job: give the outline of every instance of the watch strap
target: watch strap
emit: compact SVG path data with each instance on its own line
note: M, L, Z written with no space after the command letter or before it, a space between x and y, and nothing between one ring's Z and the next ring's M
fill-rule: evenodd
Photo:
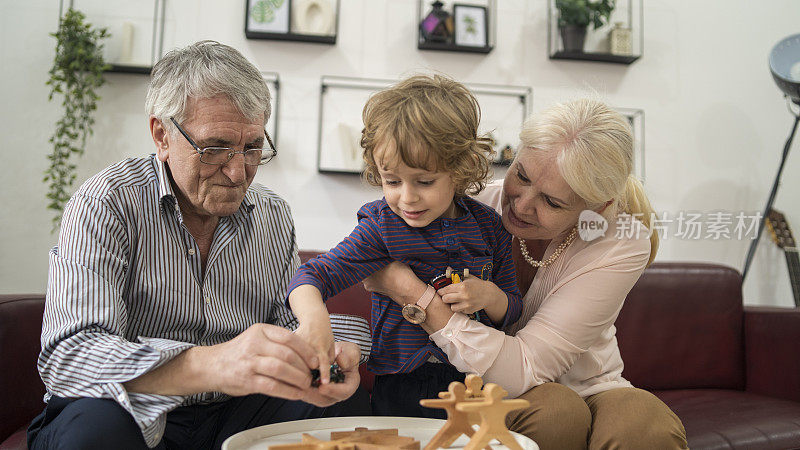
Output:
M436 293L436 291L431 285L427 285L426 291L422 295L415 304L424 310L426 309L433 299Z

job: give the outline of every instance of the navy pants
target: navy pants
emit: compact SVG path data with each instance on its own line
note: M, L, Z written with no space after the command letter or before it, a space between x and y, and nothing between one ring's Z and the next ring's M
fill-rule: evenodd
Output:
M464 382L465 374L460 372L451 365L443 363L426 363L409 373L376 375L371 399L373 414L379 416L397 416L447 419L446 410L422 407L418 402L422 399L437 399L439 392L447 391L450 383L454 381Z
M347 400L325 408L316 407L307 403L259 395L237 397L218 403L180 407L167 414L164 436L156 449L219 449L226 438L243 430L273 423L312 418L343 416L366 416L370 414L368 394L360 388ZM30 449L147 449L142 433L132 416L114 401L106 399L52 397L43 412L34 419L28 430L28 445Z

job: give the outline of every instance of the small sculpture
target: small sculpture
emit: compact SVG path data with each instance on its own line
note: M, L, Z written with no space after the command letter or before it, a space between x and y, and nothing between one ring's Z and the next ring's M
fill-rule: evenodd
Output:
M447 410L448 418L446 423L423 450L431 450L448 447L463 434L471 437L464 450L490 449L488 443L495 438L511 450L523 450L505 424L505 418L509 411L529 407L529 401L522 399L502 400L509 393L498 385L491 382L481 389L482 379L476 375L467 375L464 383L452 382L447 391L439 394L440 399L424 399L419 402L423 406ZM476 424L481 425L477 432L471 427Z

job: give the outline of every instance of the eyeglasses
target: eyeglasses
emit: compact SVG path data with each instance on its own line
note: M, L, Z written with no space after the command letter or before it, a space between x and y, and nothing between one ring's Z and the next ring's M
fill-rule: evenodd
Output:
M260 148L248 149L241 151L237 151L232 148L224 147L206 147L201 149L180 126L173 116L169 118L172 122L195 150L200 154L200 162L211 165L224 165L229 161L237 154L242 154L246 165L256 166L268 163L273 157L277 155L277 151L266 130L264 132L269 148Z

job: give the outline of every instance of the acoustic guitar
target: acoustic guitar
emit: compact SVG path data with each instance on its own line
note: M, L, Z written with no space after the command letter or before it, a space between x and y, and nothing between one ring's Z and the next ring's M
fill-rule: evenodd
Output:
M796 242L789 227L785 217L782 213L774 209L770 209L765 225L776 245L784 251L785 256L787 263L794 300L796 306L800 308L800 259Z

